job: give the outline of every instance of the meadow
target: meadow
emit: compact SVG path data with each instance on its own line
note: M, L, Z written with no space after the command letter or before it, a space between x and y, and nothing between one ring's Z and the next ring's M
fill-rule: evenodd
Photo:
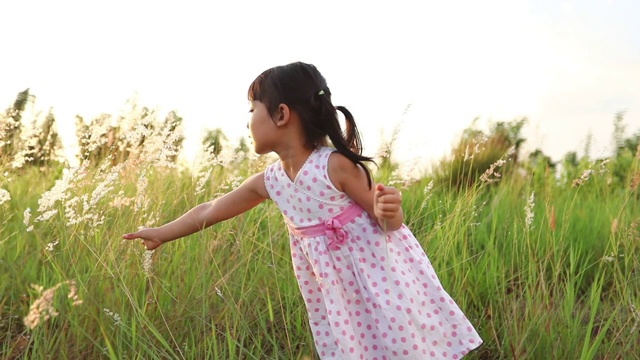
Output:
M291 265L287 229L275 205L268 201L240 216L147 253L139 241L122 241L122 234L146 226L161 225L196 205L224 194L274 158L237 156L224 160L212 155L191 171L147 154L116 162L83 163L78 167L14 167L4 164L0 176L0 357L4 359L316 359L312 336ZM485 343L467 359L632 359L640 357L640 163L640 149L626 157L625 174L615 177L618 161L584 162L582 168L559 174L521 165L508 170L506 162L496 161L471 185L459 186L430 174L418 179L400 179L393 172L374 171L376 179L399 187L403 191L405 220L423 246L443 284L476 327Z

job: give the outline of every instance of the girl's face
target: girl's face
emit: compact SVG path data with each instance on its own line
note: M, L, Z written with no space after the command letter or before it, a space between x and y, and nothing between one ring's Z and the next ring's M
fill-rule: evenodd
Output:
M257 101L250 101L250 110L251 116L248 125L254 144L254 149L257 154L265 154L272 151L274 147L277 138L276 133L277 128L265 105L261 102Z

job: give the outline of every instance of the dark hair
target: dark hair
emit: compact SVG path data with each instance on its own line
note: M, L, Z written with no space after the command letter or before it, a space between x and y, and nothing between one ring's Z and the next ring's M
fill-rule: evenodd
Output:
M265 105L271 117L275 117L279 104L285 104L300 117L304 131L305 145L309 150L328 145L327 136L338 152L365 170L369 187L373 186L370 170L364 165L365 161L374 162L372 158L362 155L362 145L360 137L353 115L343 106L334 107L331 101L331 93L324 78L314 65L298 62L275 67L265 71L254 80L249 87L248 96L249 101L259 101ZM338 118L337 111L341 112L345 116L346 130L342 131Z

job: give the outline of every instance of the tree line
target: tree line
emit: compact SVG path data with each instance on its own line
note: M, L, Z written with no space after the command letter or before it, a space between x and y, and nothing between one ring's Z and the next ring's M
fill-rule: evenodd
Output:
M592 159L590 153L591 140L588 136L582 157L574 151L566 153L560 161L554 161L539 148L523 157L522 146L526 141L522 136L522 130L528 120L524 118L492 123L487 131L479 130L476 125L477 119L465 130L449 156L444 157L432 171L431 177L444 184L456 189L469 187L479 181L498 182L504 174L516 171L524 172L540 185L550 181L570 183L579 178L584 171L607 165L611 186L624 186L637 180L640 175L632 169L634 158L640 158L640 130L625 138L624 111L614 115L612 141L613 152L610 158ZM171 111L165 116L160 116L157 111L139 104L135 99L130 99L120 114L103 114L88 120L77 114L75 121L79 160L96 166L107 161L113 165L140 157L152 157L164 154L162 159L156 159L165 164L175 164L184 141L182 130L183 118L175 111ZM51 108L45 113L36 110L35 103L36 97L27 89L18 93L15 100L0 116L0 166L14 168L35 167L43 169L66 166L62 142L56 127L56 116ZM201 140L202 147L213 156L218 156L228 144L228 139L220 128L206 131ZM393 140L381 146L384 150L377 156L377 174L388 179L398 166L392 159ZM244 137L233 151L236 156L245 158L250 151Z

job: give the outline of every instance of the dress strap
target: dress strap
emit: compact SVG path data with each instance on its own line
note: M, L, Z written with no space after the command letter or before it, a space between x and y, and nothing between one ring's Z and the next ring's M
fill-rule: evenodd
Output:
M340 245L345 243L348 237L348 233L342 229L343 226L354 219L365 210L356 203L353 203L339 214L325 221L325 222L314 225L302 227L295 227L288 225L290 231L293 235L307 238L325 235L329 238L329 248L332 250L337 250L340 246Z

